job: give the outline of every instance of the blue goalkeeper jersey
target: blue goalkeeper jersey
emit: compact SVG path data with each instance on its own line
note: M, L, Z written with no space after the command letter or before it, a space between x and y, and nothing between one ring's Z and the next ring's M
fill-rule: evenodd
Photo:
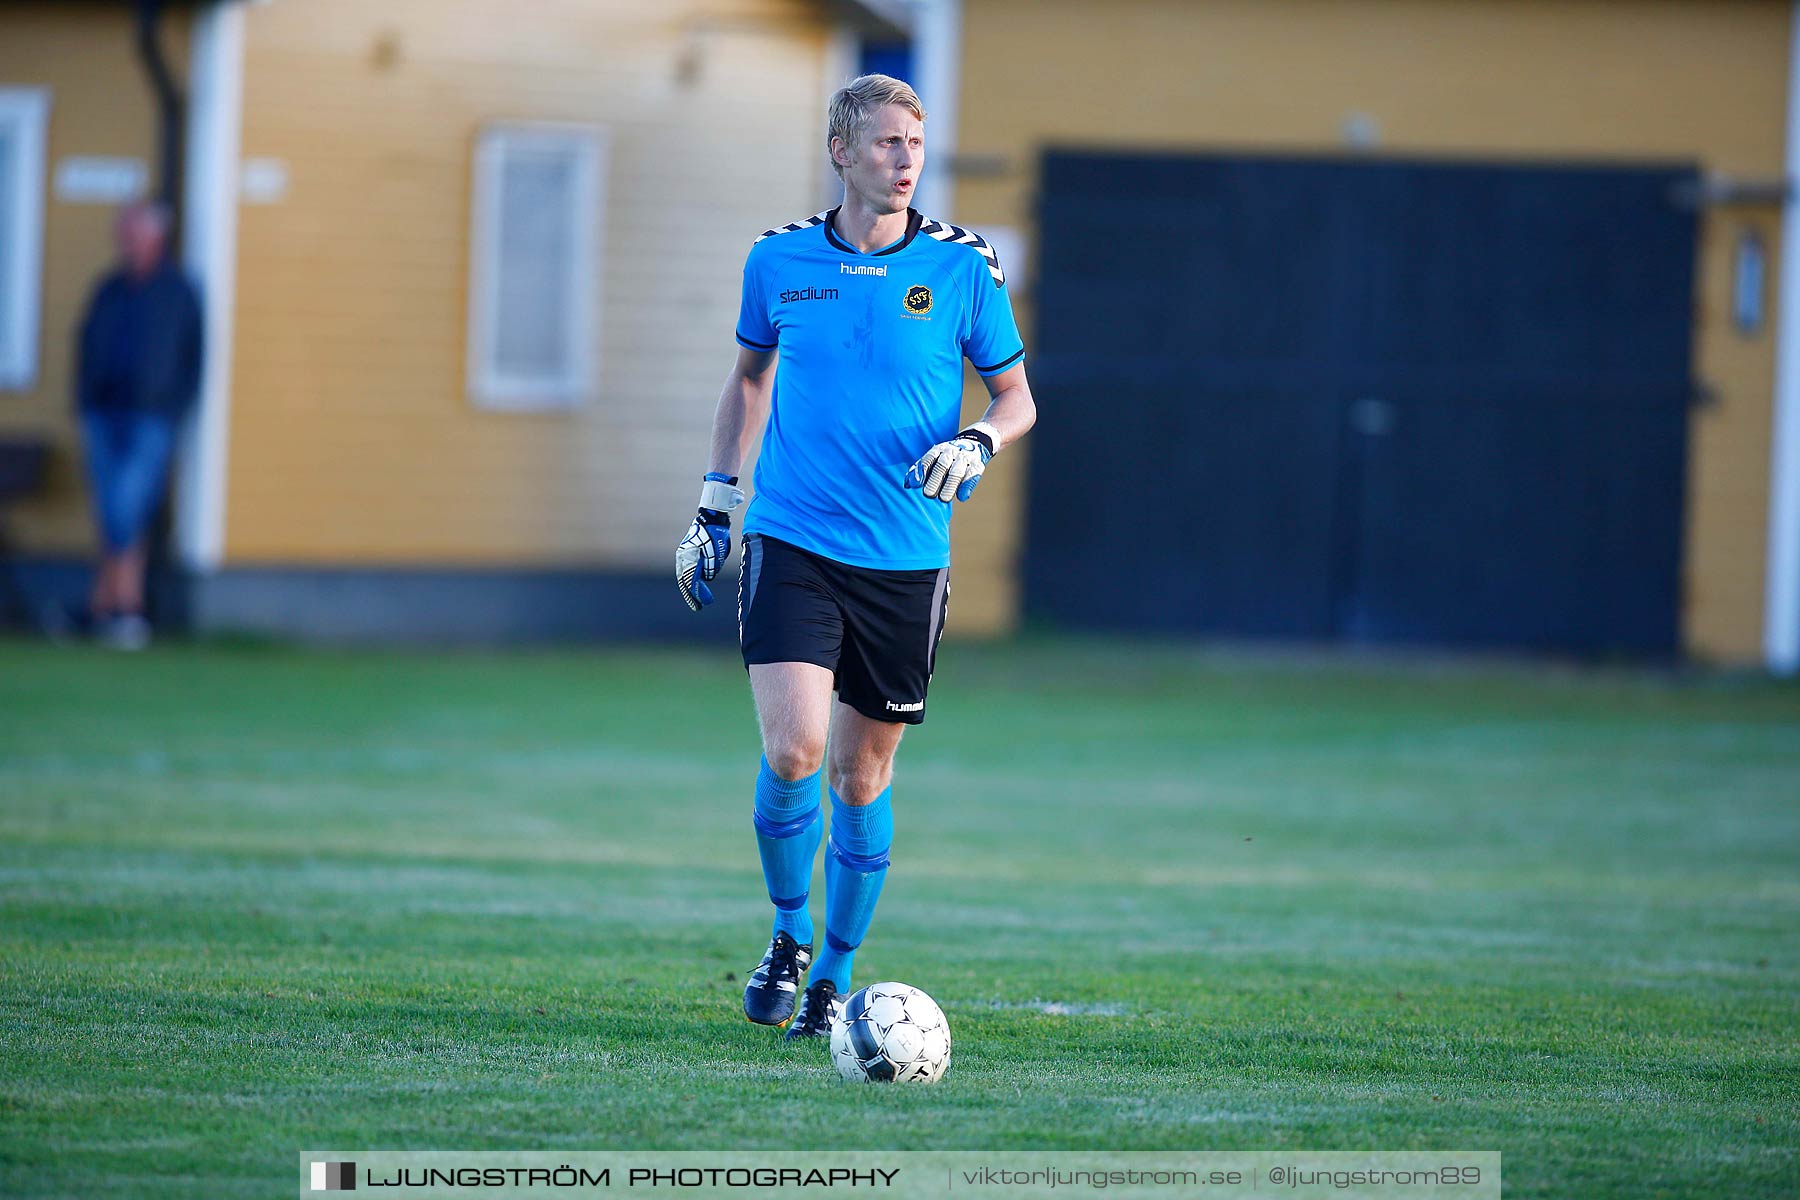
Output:
M765 534L849 565L899 570L947 567L952 505L902 486L909 467L926 451L959 432L965 355L985 377L1021 363L1024 353L998 257L978 234L909 212L905 235L894 244L866 254L851 247L833 229L835 209L762 234L745 262L737 341L751 350L779 351L771 410L754 477L754 498L744 518L744 532Z

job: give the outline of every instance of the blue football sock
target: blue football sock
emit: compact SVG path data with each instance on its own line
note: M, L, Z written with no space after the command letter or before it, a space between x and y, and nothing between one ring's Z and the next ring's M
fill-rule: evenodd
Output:
M756 787L753 820L768 893L776 909L773 932L786 932L802 945L812 943L815 929L807 905L814 859L820 846L823 823L819 794L819 771L795 781L784 780L772 770L765 756L761 761Z
M826 944L816 958L809 977L814 981L829 977L841 994L849 992L854 953L867 934L886 873L893 834L890 787L867 806L849 806L832 790L832 820L829 849L825 863L826 893Z

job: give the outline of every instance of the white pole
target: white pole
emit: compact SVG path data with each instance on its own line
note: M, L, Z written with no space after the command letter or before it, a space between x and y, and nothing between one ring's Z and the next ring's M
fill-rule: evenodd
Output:
M199 405L184 442L176 520L176 535L181 557L189 569L213 571L223 562L236 255L244 30L243 5L222 1L204 6L195 18L191 42L191 76L184 189L185 265L199 283L205 312L205 351Z
M915 205L924 215L946 221L954 220L954 182L948 167L957 147L962 23L961 0L917 0L914 10L914 48L919 96L928 114L926 141L926 167L915 194Z
M1766 665L1777 674L1791 675L1800 669L1800 198L1795 195L1800 186L1800 5L1798 1L1791 9L1786 151L1787 197L1784 204L1776 320L1776 354L1768 532L1764 640Z

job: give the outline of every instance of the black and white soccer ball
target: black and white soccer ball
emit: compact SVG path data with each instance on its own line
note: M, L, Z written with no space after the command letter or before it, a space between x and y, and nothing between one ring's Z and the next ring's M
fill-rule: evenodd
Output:
M925 992L900 982L871 983L850 995L831 1029L832 1058L843 1077L852 1081L907 1082L931 1083L941 1078L950 1063L951 1041L948 1023L940 1008Z

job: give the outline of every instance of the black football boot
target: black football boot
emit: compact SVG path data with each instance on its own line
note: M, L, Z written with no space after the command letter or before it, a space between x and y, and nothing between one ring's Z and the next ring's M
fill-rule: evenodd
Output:
M743 1003L745 1016L754 1023L773 1026L784 1026L793 1017L798 987L812 960L812 946L799 944L786 931L776 933L760 963L752 973L746 986Z

